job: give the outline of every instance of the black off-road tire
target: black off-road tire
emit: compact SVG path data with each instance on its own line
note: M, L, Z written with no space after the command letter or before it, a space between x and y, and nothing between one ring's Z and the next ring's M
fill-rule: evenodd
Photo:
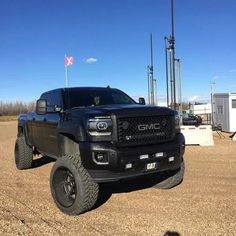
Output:
M15 162L17 169L21 170L26 169L27 169L31 168L33 159L33 148L26 144L25 137L22 135L18 137L17 138L15 145Z
M165 174L166 177L160 182L154 186L155 188L164 189L169 189L174 187L180 184L183 180L185 169L185 165L184 160L183 160L179 169L178 170L166 173Z
M51 171L50 179L50 183L51 193L54 201L58 208L63 212L69 215L78 215L87 211L91 209L95 204L97 200L99 191L99 185L93 181L86 169L85 170L81 162L80 155L76 154L77 155L66 155L63 157L58 159L54 165Z

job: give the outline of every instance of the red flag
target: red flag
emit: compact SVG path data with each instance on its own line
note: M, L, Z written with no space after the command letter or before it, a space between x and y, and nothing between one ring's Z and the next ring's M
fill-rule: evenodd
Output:
M73 64L74 62L74 58L72 57L67 57L69 56L65 57L65 66L69 66Z

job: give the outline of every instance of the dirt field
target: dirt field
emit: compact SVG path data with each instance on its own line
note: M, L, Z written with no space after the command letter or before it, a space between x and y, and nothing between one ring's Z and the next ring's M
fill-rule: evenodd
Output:
M16 121L18 117L19 116L0 116L0 122L11 121Z
M170 190L160 190L153 188L147 188L148 184L133 182L122 185L106 186L100 200L99 206L91 211L79 216L67 216L60 212L53 202L49 188L49 176L53 163L48 160L36 161L32 170L18 171L15 167L13 150L16 134L16 122L0 122L0 179L1 183L0 200L0 235L109 235L164 235L169 231L171 236L186 235L209 235L213 236L220 235L236 235L236 142L231 141L226 134L224 140L215 135L215 147L187 147L185 156L186 166L186 175L183 183L177 187Z

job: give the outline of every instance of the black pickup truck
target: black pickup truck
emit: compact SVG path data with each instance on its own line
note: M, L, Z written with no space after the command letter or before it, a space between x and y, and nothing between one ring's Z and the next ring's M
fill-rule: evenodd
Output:
M18 121L18 133L15 148L15 161L17 169L26 169L31 167L33 162L33 156L37 154L54 158L56 161L52 169L50 179L50 185L52 196L56 204L62 212L73 215L82 213L92 208L97 201L100 183L116 181L156 173L156 178L161 175L162 179L156 186L160 188L171 188L181 183L184 173L184 162L183 158L185 143L184 136L180 133L179 118L177 112L168 108L145 105L145 100L141 97L138 104L126 94L118 89L91 87L79 87L77 88L65 88L57 89L43 93L37 102L35 113L20 114Z

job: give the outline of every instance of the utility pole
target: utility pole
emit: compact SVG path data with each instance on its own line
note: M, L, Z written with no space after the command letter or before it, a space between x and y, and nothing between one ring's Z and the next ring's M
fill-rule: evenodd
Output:
M154 105L154 77L153 62L153 51L152 38L152 34L150 34L150 44L151 54L151 58L150 73L150 79L151 83L150 81L151 89L150 87L151 93L151 105Z
M212 87L214 87L216 83L214 82L212 82L211 85L211 124L214 125L214 116L213 118L214 113L213 98L214 88Z
M64 65L65 71L65 85L67 89L69 84L68 81L68 67L67 69L68 65L66 60L67 56L65 53L65 67Z
M157 105L157 83L156 79L153 79L154 93L154 105Z
M178 68L178 97L179 109L178 109L181 116L182 118L182 110L183 112L182 105L182 80L181 75L182 77L181 70L181 63L180 59L176 59L177 64Z
M165 45L165 62L166 66L165 64L166 68L166 93L167 103L167 107L169 107L169 85L168 70L168 52L169 48L167 46L168 38L166 37L164 37Z
M172 33L169 40L170 59L170 77L171 95L171 108L176 109L176 92L175 75L175 48L174 43L175 45L174 28L174 2L175 1L171 0L171 19Z
M157 96L156 91L156 80L155 82L154 77L153 60L153 53L152 38L152 34L150 34L150 44L151 60L151 64L147 67L148 71L148 92L149 104L154 105L155 105L156 102L155 101Z
M149 71L150 73L150 68L148 64L147 69L147 75L148 89L148 104L152 103L150 101L150 75Z

